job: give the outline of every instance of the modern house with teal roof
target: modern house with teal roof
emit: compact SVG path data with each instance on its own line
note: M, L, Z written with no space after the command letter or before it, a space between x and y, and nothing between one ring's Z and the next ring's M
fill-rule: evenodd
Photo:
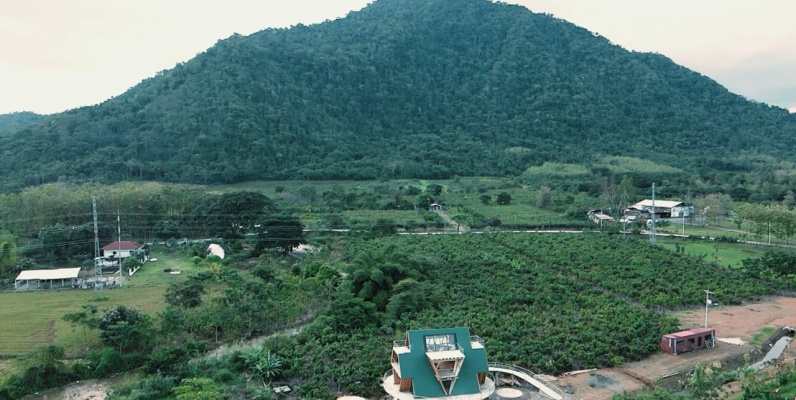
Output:
M394 398L402 400L411 400L417 398L432 398L456 400L465 399L480 400L490 396L495 391L495 383L490 377L483 340L476 336L471 336L467 327L408 331L405 340L395 342L390 357L391 369L384 375L383 386L386 392Z

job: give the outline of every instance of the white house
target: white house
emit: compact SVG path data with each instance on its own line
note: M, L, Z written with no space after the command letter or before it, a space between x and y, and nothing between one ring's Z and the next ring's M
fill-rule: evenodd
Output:
M119 258L122 261L127 258L135 256L145 256L145 252L144 245L130 241L115 241L101 248L102 256L97 258L97 262L104 269L110 267L119 267Z
M101 248L103 257L109 257L125 259L126 258L144 253L144 246L138 243L130 241L120 241L122 242L115 241Z

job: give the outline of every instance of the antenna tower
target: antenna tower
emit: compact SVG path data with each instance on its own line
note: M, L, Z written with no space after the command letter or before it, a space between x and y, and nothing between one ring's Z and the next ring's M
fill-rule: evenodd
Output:
M95 249L94 250L94 272L95 280L93 288L93 293L95 298L104 296L104 286L102 280L102 267L100 264L100 251L98 233L98 226L96 200L94 197L92 200L93 212L94 234Z

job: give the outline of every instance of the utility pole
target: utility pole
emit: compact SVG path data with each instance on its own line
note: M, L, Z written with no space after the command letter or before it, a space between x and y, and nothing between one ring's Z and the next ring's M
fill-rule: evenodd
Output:
M102 267L100 264L100 251L98 235L97 209L96 204L96 200L94 197L92 200L93 213L94 235L95 248L94 255L94 273L95 279L93 287L93 295L95 299L99 297L104 297L104 289L102 281Z
M682 235L685 236L685 212L684 210L681 214L682 218Z
M708 326L708 311L710 303L709 296L709 295L714 293L708 290L704 290L706 294L705 309L705 328L709 327Z
M121 241L120 218L120 213L117 209L117 236L118 252L117 257L119 261L119 286L121 289L123 278L122 262L121 253Z
M654 245L656 244L656 237L655 214L656 210L655 203L655 184L653 181L652 188L652 212L651 214L652 220L650 232L650 243Z

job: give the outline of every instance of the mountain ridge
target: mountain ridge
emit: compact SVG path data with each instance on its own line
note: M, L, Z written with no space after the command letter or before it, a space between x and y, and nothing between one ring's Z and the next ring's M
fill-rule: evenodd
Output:
M0 164L7 172L1 186L10 189L60 180L114 182L126 180L153 180L194 183L226 183L262 179L448 178L454 175L518 175L527 168L549 161L588 163L600 154L632 156L670 164L688 164L692 170L757 169L757 154L792 160L796 117L784 110L748 101L712 81L657 54L629 52L580 27L521 7L482 0L380 0L342 19L287 29L267 29L248 36L232 35L190 60L147 80L102 104L59 113L0 138L4 147L18 149L0 154Z

